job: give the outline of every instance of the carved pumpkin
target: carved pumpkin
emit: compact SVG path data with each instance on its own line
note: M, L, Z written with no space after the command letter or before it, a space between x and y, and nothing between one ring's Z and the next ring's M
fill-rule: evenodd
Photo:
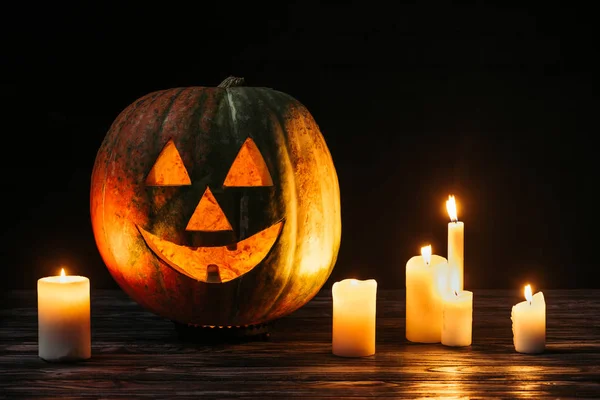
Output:
M235 326L263 324L293 312L308 302L325 283L335 265L341 237L339 186L332 158L319 128L306 108L289 95L271 89L239 86L240 78L229 78L216 88L202 87L177 88L153 92L139 99L122 111L110 128L97 154L91 181L91 220L97 247L113 278L129 296L156 314L183 324Z

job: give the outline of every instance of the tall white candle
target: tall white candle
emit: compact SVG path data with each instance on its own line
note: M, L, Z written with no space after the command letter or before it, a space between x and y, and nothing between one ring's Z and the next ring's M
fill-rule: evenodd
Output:
M526 285L524 292L526 300L513 306L511 315L514 347L517 352L530 354L543 352L545 348L546 330L546 305L543 293L539 292L532 296L531 285Z
M37 287L38 301L38 354L40 358L52 362L62 362L84 360L91 357L90 306L90 284L88 278L81 276L66 276L63 268L60 276L52 276L39 279Z
M454 196L450 195L446 203L447 210L451 221L448 225L448 251L447 253L449 266L451 273L455 270L459 278L459 291L464 290L464 224L462 221L458 221L456 201Z
M438 255L432 255L431 245L421 248L421 256L415 256L408 260L406 267L406 337L409 341L421 343L439 343L441 339L441 333L443 302L443 296L449 291L447 259Z
M451 285L453 290L445 296L443 308L443 317L441 339L442 344L448 346L468 346L472 344L472 324L473 302L473 293L470 291L458 291L458 276L455 275L451 277Z
M340 282L335 282L332 287L333 311L333 322L332 351L335 355L347 357L363 357L375 354L376 320L376 300L377 282L372 279L363 281L354 279L347 279Z

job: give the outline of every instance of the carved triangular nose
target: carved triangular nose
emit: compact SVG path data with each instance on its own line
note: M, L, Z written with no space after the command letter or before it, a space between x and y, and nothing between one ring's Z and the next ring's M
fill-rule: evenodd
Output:
M186 230L191 231L206 231L210 232L221 231L229 231L233 230L231 225L216 199L208 187L207 187L194 212L187 225Z

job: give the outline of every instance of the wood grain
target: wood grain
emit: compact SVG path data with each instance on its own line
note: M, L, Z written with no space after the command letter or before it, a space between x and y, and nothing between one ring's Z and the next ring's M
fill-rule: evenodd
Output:
M274 324L268 341L207 344L181 342L172 323L145 311L120 291L92 291L92 359L78 364L49 364L37 358L37 318L36 293L32 291L13 291L2 294L0 316L0 397L71 398L129 398L133 397L164 398L182 397L197 398L359 398L376 397L411 398L600 398L600 290L544 291L547 304L547 352L537 355L518 354L513 349L510 315L511 306L521 300L521 293L495 290L474 290L473 345L467 348L450 348L437 344L411 344L404 339L404 291L379 291L377 302L377 352L374 356L358 359L337 357L331 354L331 292L324 290L303 308Z

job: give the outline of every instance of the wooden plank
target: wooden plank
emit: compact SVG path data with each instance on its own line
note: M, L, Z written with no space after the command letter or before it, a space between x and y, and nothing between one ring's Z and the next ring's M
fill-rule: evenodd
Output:
M303 308L273 324L270 340L241 343L202 344L182 342L176 335L173 324L144 310L120 291L93 290L92 295L92 359L78 364L49 364L37 358L37 326L36 293L31 291L13 291L2 294L0 317L0 397L45 397L50 398L88 395L107 397L129 396L166 398L170 397L285 398L301 397L318 398L360 398L376 396L400 398L429 397L464 397L600 398L600 325L595 321L600 314L600 290L544 291L547 303L547 351L539 355L524 355L515 352L512 343L510 312L512 305L521 300L521 293L515 291L475 290L474 309L473 345L466 348L450 348L437 344L412 344L404 339L404 291L379 291L377 303L377 354L363 359L342 358L331 355L331 297L329 291L323 291Z

